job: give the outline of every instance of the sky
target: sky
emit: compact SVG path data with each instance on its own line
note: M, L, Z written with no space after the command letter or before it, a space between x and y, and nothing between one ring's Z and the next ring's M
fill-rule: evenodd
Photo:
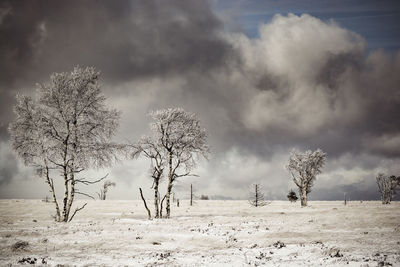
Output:
M109 105L123 112L115 140L136 142L142 135L150 133L148 113L152 110L173 107L181 107L196 114L207 131L211 152L210 160L201 160L194 171L199 177L181 178L174 190L178 198L188 198L191 183L197 195L205 194L215 199L243 199L248 196L250 184L260 183L268 199L285 199L287 192L295 187L285 166L293 148L303 151L320 148L327 153L327 162L317 179L310 195L311 200L341 200L345 192L353 200L380 199L375 179L379 172L400 176L400 4L396 1L291 1L193 0L179 1L165 0L129 1L18 1L0 1L0 198L42 198L50 194L43 179L35 176L33 170L16 158L9 145L8 124L14 119L13 108L16 93L35 96L36 84L46 83L51 73L72 71L75 66L92 66L101 71L101 86ZM108 178L117 184L109 192L109 199L139 199L139 186L150 197L149 161L141 158L136 160L122 159L109 169L90 170L85 175L96 178L108 173ZM101 189L99 184L80 190L92 194ZM62 195L61 176L55 190Z

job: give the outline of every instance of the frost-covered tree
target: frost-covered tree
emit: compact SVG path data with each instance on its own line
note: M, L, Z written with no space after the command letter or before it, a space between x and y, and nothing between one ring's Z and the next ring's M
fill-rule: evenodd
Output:
M37 170L39 175L43 175L50 188L56 207L56 221L70 222L75 214L85 206L78 208L71 214L71 208L76 194L86 194L80 191L75 187L79 183L87 185L94 182L77 176L81 173L91 167L98 167L109 166L117 156L117 152L121 150L122 146L110 141L118 126L120 115L116 110L108 108L105 103L106 99L100 90L98 82L99 72L92 68L82 68L76 67L71 73L55 73L51 75L49 83L38 86L36 98L25 96L17 96L17 103L14 110L16 117L15 121L9 125L9 131L11 135L12 147L23 160L26 165L34 166ZM60 173L64 184L64 196L62 200L61 207L57 201L54 185L54 172Z
M115 182L108 181L104 181L102 188L101 188L99 193L97 193L100 200L106 200L107 194L109 187L113 187L114 186L115 188L116 184Z
M166 218L170 218L170 197L174 183L178 178L186 176L193 175L191 172L196 165L197 160L201 157L207 158L209 152L209 148L207 142L207 135L205 129L201 127L200 123L195 114L184 111L182 108L169 108L155 111L150 114L153 119L151 126L154 136L157 141L157 145L165 159L168 170L168 182L166 196Z
M134 158L139 157L137 156L143 155L151 161L150 175L153 180L152 189L154 189L154 213L155 218L160 218L160 209L159 207L160 203L160 199L159 186L161 179L163 176L164 170L166 163L165 157L165 153L162 153L163 151L160 141L153 137L145 136L139 140L137 144L132 146L135 151L130 155Z
M400 187L400 177L397 177L393 175L389 176L387 176L380 172L376 178L376 180L378 187L379 191L381 195L382 204L390 204L392 200L394 194L396 194L396 190L399 185Z
M249 200L248 200L250 204L251 205L255 207L264 206L268 204L269 204L265 199L264 194L262 193L260 184L259 184L256 183L251 186L252 187L252 191L251 189Z
M288 165L286 167L291 174L294 182L298 188L301 202L301 206L307 206L307 197L310 192L315 180L317 175L321 173L321 170L324 165L326 161L326 153L319 149L313 152L309 150L304 153L299 152L295 150L292 151L290 156Z

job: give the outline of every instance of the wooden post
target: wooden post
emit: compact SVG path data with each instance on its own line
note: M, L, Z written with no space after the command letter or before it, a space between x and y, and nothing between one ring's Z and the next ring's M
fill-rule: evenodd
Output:
M193 202L193 194L192 183L190 186L190 206L192 206Z
M255 184L255 207L258 207L258 186L259 185Z

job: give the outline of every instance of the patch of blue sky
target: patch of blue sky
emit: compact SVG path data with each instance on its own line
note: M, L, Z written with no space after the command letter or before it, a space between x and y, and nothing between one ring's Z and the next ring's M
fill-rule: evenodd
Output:
M341 0L335 1L294 1L290 0L276 1L261 1L249 0L243 1L219 0L214 2L214 8L218 14L229 13L234 14L236 22L247 36L251 38L255 38L259 37L259 33L258 29L260 25L269 23L276 14L286 15L290 13L297 15L305 14L305 13L325 21L333 20L342 27L360 34L367 42L367 48L368 52L381 48L390 52L394 52L400 49L400 1L389 1L351 0L345 1Z

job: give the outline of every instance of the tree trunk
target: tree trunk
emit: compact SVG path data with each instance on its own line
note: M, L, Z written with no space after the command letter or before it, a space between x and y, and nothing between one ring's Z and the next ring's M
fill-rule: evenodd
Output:
M72 169L70 175L70 193L67 206L67 214L66 212L67 217L63 219L66 221L68 221L69 216L71 208L73 203L75 191L75 186L74 173L73 166L72 164Z
M170 197L172 189L173 178L172 157L172 152L170 152L169 155L169 166L168 183L166 197L166 218L170 218Z
M68 143L70 135L70 126L68 121L67 124L67 135L65 140L64 141L63 166L64 186L64 190L63 209L63 216L62 221L64 222L68 222L68 213L67 208L68 202L69 190L68 171L67 172L68 164L67 158L68 154Z
M390 204L390 199L391 197L389 193L388 192L384 192L382 196L382 204Z
M56 222L60 222L61 218L60 217L60 211L58 203L56 198L54 186L53 181L49 176L49 169L47 165L46 166L46 180L50 188L50 192L52 193L53 200L55 204L56 208L56 213L55 220Z
M173 181L169 180L168 187L167 186L166 201L166 216L164 217L169 218L170 218L170 196L172 189L172 182Z
M299 193L301 202L301 206L303 207L307 206L307 195L306 188L304 187L300 188L299 189Z
M158 189L159 183L159 179L156 179L154 184L154 200L155 214L155 218L159 218L160 213L159 210L159 194Z
M166 195L164 195L164 197L162 199L160 204L159 217L162 218L163 207L163 203L166 197Z
M63 222L67 222L68 221L67 208L69 192L69 186L68 179L67 166L65 166L63 167L64 177L64 190L63 207L63 211L62 220Z

